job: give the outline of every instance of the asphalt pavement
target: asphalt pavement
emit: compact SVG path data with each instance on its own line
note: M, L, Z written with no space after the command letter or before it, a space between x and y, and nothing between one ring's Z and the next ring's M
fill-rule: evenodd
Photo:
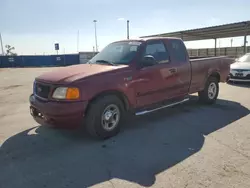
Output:
M250 188L250 85L234 84L220 84L220 91L219 98L216 104L207 106L198 103L195 94L188 103L139 117L131 118L124 126L120 134L113 138L103 141L94 140L81 129L69 130L54 129L40 126L30 117L28 98L32 90L32 85L34 77L53 68L25 68L21 69L0 69L0 76L0 188L62 188L93 187L97 188L104 187L118 188L153 187L169 188L174 187L197 188L201 187L240 188Z

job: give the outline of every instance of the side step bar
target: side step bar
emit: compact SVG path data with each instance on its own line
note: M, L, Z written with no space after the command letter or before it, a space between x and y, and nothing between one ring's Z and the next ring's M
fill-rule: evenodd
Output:
M177 102L176 102L163 106L150 110L140 111L142 112L136 112L135 115L138 116L153 112L155 111L169 107L171 107L185 102L189 101L189 98L187 98L181 101Z

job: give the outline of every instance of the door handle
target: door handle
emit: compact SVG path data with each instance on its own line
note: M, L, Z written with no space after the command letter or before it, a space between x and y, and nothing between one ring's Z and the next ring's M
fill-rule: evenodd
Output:
M176 68L173 68L169 69L169 71L171 74L175 74L177 71L177 69Z

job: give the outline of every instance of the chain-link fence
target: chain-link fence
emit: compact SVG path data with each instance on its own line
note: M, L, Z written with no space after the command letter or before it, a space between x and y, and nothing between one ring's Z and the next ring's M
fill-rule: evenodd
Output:
M216 56L226 56L234 58L244 55L244 47L228 47L224 48L217 48L216 51ZM192 57L198 57L196 56L202 57L206 57L215 56L215 49L213 48L207 48L205 49L188 49L189 56ZM246 52L250 52L250 46L248 46L246 50L248 51Z

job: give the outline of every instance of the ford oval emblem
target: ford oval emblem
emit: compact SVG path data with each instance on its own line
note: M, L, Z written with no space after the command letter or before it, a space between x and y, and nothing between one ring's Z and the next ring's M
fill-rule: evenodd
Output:
M40 88L39 86L37 89L38 92L41 92L42 90L41 86Z

